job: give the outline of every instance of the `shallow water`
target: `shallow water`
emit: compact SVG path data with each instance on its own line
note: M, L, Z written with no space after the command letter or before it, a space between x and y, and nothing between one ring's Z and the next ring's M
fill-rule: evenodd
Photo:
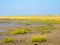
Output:
M22 23L10 22L12 23L7 24L9 23L4 23L0 24L0 26L28 26L26 25L35 26L47 26L49 24L47 23L44 24L40 23L30 23L28 24L24 23L20 24Z
M0 39L2 39L6 37L7 36L0 35ZM6 32L6 30L0 30L0 33Z
M23 24L13 23L6 24L8 23L3 23L1 24L0 25L1 26L25 26L27 24Z
M6 32L6 30L0 30L0 32Z
M6 37L7 36L0 36L0 39L2 39Z

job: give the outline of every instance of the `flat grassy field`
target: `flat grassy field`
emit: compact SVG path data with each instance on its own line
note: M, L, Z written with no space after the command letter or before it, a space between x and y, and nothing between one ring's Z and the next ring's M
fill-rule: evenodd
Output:
M0 45L60 45L60 16L4 16L6 17L0 16Z

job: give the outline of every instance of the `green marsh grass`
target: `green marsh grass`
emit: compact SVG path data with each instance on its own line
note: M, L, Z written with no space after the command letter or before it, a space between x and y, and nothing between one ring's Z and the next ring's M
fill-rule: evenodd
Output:
M39 32L43 34L46 33L50 33L52 29L53 30L56 28L53 26L38 26L34 28L38 29L36 30Z
M9 43L14 41L15 40L11 37L6 37L8 38L4 38L3 41L5 43Z
M27 34L29 32L26 30L14 30L16 31L13 31L10 33L15 35L18 34Z
M44 42L48 39L46 39L46 35L40 35L36 36L32 36L31 39L32 42Z

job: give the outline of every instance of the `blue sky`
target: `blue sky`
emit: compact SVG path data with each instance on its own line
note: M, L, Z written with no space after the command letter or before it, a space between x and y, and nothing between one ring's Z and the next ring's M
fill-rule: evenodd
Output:
M46 14L60 14L60 0L0 0L0 16L13 16L26 15L33 15Z

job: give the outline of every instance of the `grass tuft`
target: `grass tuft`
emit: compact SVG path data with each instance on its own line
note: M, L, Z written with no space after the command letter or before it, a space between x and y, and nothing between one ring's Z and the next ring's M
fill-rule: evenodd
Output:
M15 40L11 37L6 37L8 38L4 38L3 41L3 42L8 43L13 42Z
M47 40L45 35L39 35L37 36L32 36L31 39L32 42L43 42Z
M27 34L29 32L26 30L14 30L16 31L13 31L10 33L15 35L18 34Z

